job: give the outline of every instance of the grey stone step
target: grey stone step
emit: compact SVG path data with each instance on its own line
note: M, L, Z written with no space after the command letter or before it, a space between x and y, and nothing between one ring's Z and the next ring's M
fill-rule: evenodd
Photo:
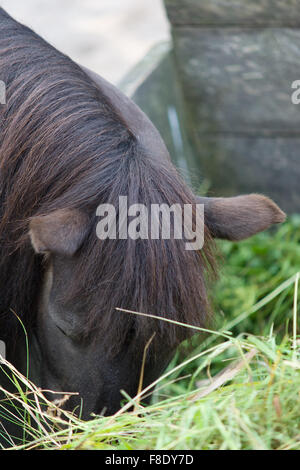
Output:
M221 26L240 25L249 25L254 27L272 25L286 25L284 26L300 25L300 2L297 0L165 0L166 7L168 16L172 24L176 26L189 25L217 25Z
M247 133L255 135L278 134L298 135L300 128L300 106L292 103L291 98L293 91L291 87L293 81L300 79L300 30L288 28L270 28L259 30L212 28L201 29L184 27L173 32L176 63L185 99L199 130L203 132L226 132Z
M287 213L300 212L300 136L296 138L252 138L229 136L225 137L215 136L206 136L198 135L197 145L199 162L202 172L211 181L210 194L218 196L229 196L241 193L257 192L267 195L275 200Z

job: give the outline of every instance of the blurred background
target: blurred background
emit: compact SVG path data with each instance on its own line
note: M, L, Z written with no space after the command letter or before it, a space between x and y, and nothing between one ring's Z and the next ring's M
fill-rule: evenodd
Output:
M50 43L76 61L92 69L114 84L118 83L121 79L135 64L141 60L152 46L158 42L169 38L169 27L164 7L161 0L87 0L83 2L78 0L1 0L1 6L16 19L30 27Z

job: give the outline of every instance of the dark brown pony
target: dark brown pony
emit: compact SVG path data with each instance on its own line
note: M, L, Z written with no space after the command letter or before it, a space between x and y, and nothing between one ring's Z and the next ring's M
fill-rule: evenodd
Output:
M30 348L30 377L42 387L58 391L79 392L79 396L69 400L67 406L73 410L83 398L83 417L88 418L91 412L113 413L120 405L120 389L125 389L129 395L136 395L144 347L151 336L155 333L147 358L144 385L151 383L168 363L177 345L188 336L189 330L158 320L117 311L116 307L152 314L199 326L205 326L210 311L205 282L207 274L215 272L212 240L214 236L236 240L242 239L283 220L285 216L273 202L262 196L254 195L225 199L197 198L179 176L157 131L146 117L132 102L101 78L77 65L69 58L56 50L29 29L14 20L0 8L0 78L6 85L6 105L0 105L0 336L6 343L8 359L22 371L26 370L23 333L16 315L21 319L28 333ZM201 251L186 251L184 240L99 240L96 235L96 210L100 203L109 203L117 207L120 194L128 196L128 204L141 203L148 207L152 204L205 204L205 244Z

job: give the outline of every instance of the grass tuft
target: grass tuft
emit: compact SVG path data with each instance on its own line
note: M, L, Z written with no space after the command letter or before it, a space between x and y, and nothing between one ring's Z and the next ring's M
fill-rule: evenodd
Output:
M60 408L61 403L50 402L45 398L44 393L3 360L3 366L12 369L16 390L15 394L4 391L5 399L0 402L0 414L18 423L31 438L29 443L24 436L18 445L12 445L11 449L109 449L114 450L165 449L185 450L202 449L262 449L293 450L300 449L300 354L299 323L297 319L299 313L300 217L294 216L277 231L260 234L241 244L223 243L221 247L224 258L224 266L221 278L214 292L214 300L217 317L215 329L201 344L196 337L193 341L193 350L181 347L166 372L156 382L156 389L151 406L143 407L143 399L150 389L140 390L136 397L128 398L124 392L124 406L114 416L97 417L86 423ZM5 435L4 430L0 428L0 434Z

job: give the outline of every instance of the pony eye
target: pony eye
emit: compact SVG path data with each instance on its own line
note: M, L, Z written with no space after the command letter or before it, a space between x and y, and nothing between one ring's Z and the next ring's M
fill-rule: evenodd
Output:
M68 337L69 336L65 330L61 327L59 325L55 324L56 327L60 330L62 334Z
M81 327L81 323L78 319L76 315L67 312L61 308L50 306L48 313L49 313L49 319L62 334L68 338L76 340L80 335Z
M77 326L77 329L74 325L70 325L65 322L62 325L61 322L55 322L54 320L54 323L57 329L66 337L73 341L79 341L81 337L80 330Z

